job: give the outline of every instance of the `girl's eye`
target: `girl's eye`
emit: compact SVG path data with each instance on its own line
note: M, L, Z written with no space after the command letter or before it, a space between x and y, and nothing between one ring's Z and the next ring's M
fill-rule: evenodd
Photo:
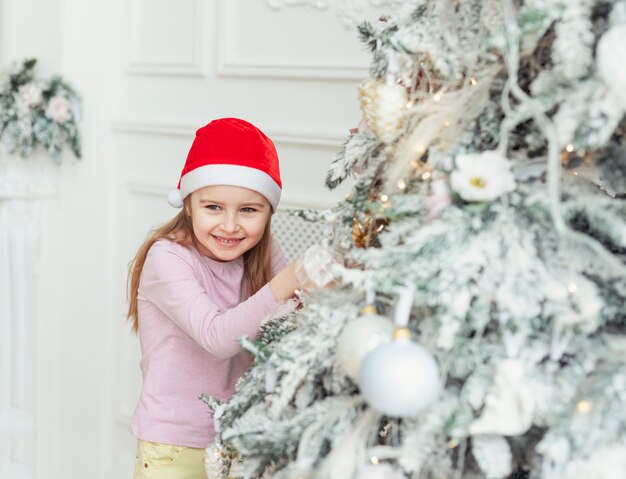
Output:
M245 207L241 209L242 212L247 213L251 213L256 211L256 209L249 207Z
M218 211L220 210L220 206L213 204L208 204L210 205L206 205L205 208L210 210L213 211Z

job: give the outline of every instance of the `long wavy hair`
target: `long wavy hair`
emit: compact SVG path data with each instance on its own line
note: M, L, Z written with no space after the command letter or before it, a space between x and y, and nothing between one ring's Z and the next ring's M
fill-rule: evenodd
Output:
M132 331L138 333L138 311L137 298L140 279L147 255L153 244L160 239L165 239L187 247L193 247L199 250L197 240L193 232L192 220L189 213L191 207L189 195L184 201L184 205L181 210L173 219L152 231L139 249L133 260L129 264L129 269L127 281L127 295L128 303L127 320L132 321ZM271 280L271 216L269 216L263 235L258 243L244 254L244 282L240 293L243 300L255 293Z

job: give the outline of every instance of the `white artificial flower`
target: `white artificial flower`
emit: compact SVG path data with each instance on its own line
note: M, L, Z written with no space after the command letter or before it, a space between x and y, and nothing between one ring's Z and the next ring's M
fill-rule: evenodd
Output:
M69 119L70 115L70 104L68 100L64 96L60 95L56 95L50 99L47 107L45 113L46 116L57 123L63 123Z
M469 431L472 435L481 434L493 434L507 436L521 435L531 427L534 410L534 401L532 392L526 380L522 363L518 360L506 359L499 364L494 378L494 382L485 400L485 407L480 417L472 422L469 427Z
M626 85L626 49L622 47L626 44L626 24L619 24L609 29L600 39L597 46L596 55L596 61L599 75L602 79L609 87L614 96L620 103L623 110L626 110L626 91L623 86Z
M43 98L41 88L32 82L27 84L20 86L18 90L18 94L21 101L26 105L30 107L34 107L38 105L42 102Z
M452 172L450 176L451 188L467 202L479 202L490 201L503 194L514 190L516 186L515 180L510 168L510 162L497 151L489 151L477 154L458 155L455 160L456 167Z

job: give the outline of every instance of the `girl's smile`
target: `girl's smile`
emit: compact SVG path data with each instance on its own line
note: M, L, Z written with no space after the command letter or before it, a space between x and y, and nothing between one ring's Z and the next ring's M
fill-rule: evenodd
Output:
M260 241L264 233L267 222L271 214L271 208L266 198L258 192L242 187L222 185L206 186L191 193L190 213L193 230L201 253L210 258L219 261L232 261L251 249Z
M216 242L226 247L233 246L244 240L244 238L229 238L218 236L213 234L212 236Z

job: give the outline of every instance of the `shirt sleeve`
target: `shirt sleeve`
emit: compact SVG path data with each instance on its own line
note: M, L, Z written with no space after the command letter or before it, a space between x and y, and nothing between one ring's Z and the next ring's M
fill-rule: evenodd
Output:
M213 355L222 358L230 358L242 351L238 339L243 336L255 338L265 316L273 312L279 305L267 284L256 293L233 308L223 311L212 301L208 293L198 281L191 259L182 252L160 247L157 242L150 250L142 271L140 286L140 296L151 302L196 342Z
M272 277L286 267L288 263L282 248L276 238L272 238L271 251L271 267Z

